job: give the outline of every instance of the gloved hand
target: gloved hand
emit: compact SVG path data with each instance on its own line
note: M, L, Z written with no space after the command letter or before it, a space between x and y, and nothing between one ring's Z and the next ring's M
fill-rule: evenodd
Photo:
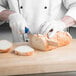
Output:
M14 14L9 15L9 19L8 17L9 21L10 27L18 33L25 33L25 27L27 27L26 21L25 20L21 14L17 13L12 13Z
M63 29L66 28L66 25L63 21L59 20L55 21L57 20L51 20L53 21L48 21L42 24L40 28L39 33L45 35L43 34L48 34L49 38L50 37L54 36L56 32L61 31L65 30Z

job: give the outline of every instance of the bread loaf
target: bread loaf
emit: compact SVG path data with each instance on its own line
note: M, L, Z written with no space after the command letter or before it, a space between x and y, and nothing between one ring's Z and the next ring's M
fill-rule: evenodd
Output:
M6 40L0 40L0 51L1 53L5 53L11 51L13 46L14 45L10 42Z
M38 34L36 36L36 34L32 36L31 35L30 42L31 46L36 49L46 51L50 50L63 46L70 44L70 43L72 39L71 35L67 32L57 32L54 37L50 38L46 35L45 36ZM57 42L57 46L51 45L50 46L47 40L51 40L52 41Z

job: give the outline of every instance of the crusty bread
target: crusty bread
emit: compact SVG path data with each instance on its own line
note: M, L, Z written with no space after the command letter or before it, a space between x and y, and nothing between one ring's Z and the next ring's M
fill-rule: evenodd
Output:
M57 47L58 46L54 47L56 46L50 46L48 45L47 36L46 36L39 34L34 34L34 35L30 37L30 43L32 47L36 49L45 51L50 50L51 50Z
M67 32L57 32L54 37L48 39L51 39L53 41L57 41L58 45L58 47L63 46L70 44L70 43L72 40L72 36Z
M11 51L13 46L14 45L10 42L6 40L0 40L0 51L1 53L5 53Z
M44 36L39 34L40 35L35 35L30 39L31 41L32 48L33 46L35 49L39 49L42 50L47 49L47 46L48 44L45 37Z
M34 54L34 49L31 47L27 45L23 46L19 46L14 49L14 53L21 56L30 56Z
M50 38L46 35L45 36L38 34L37 35L36 34L30 37L30 43L32 47L39 50L48 51L48 50L51 50L60 47L60 46L65 46L65 45L68 45L71 42L72 38L71 35L68 32L57 32L54 37ZM57 46L54 46L54 44L53 45L50 45L51 44L51 41L53 41L57 43ZM50 43L48 43L48 40L50 41ZM52 40L50 41L50 40Z

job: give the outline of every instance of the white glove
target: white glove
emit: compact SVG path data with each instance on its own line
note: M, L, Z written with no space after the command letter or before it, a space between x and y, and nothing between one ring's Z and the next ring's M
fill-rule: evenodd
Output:
M63 21L59 20L55 21L57 20L51 20L53 21L48 21L44 23L41 25L39 33L45 35L43 34L48 34L50 38L51 37L54 36L56 32L61 31L63 31L66 26L66 25Z
M9 19L8 17L9 21L10 27L16 31L18 32L16 33L25 33L25 27L27 27L26 21L25 20L22 15L18 13L16 13L9 15Z

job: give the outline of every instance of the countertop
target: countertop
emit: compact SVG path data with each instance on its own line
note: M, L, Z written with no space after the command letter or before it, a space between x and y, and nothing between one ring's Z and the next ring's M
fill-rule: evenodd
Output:
M72 44L66 45L68 46L60 47L58 48L47 52L37 51L36 51L34 55L30 56L20 56L16 55L12 52L6 53L0 53L0 75L10 75L29 74L44 73L56 72L71 71L76 71L76 39L73 39L71 43Z

